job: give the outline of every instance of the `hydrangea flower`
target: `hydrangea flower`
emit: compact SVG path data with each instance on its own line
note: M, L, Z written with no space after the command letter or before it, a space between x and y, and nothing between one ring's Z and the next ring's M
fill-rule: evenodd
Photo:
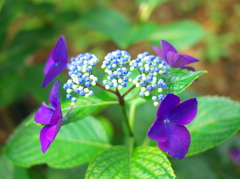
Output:
M49 59L48 59L44 69L45 78L44 78L42 86L43 88L46 86L55 78L67 67L68 55L67 47L65 39L66 38L62 35L58 40L55 47L54 48L51 52Z
M128 82L131 82L132 80L131 78L132 74L125 66L129 63L131 58L130 54L126 51L122 50L115 50L115 51L108 53L105 57L102 66L101 66L108 75L107 78L107 80L104 80L103 83L104 84L106 89L112 88L123 89L121 88L126 88L128 84Z
M184 125L188 124L196 117L197 111L197 102L196 98L193 98L180 103L180 98L173 94L168 94L161 103L158 109L155 122L153 123L148 132L148 137L153 140L156 140L160 149L165 152L166 152L171 156L180 159L184 158L188 151L190 144L190 134L187 129Z
M41 129L40 134L40 140L42 152L45 153L49 147L52 142L53 142L61 127L63 120L62 112L61 108L60 99L59 87L60 81L56 81L51 89L49 97L49 101L53 109L49 107L43 101L42 105L37 111L34 118L37 123L46 125Z
M149 52L145 52L140 54L139 54L136 59L132 60L129 65L130 65L130 70L138 70L139 74L133 81L133 85L134 83L136 87L141 87L141 91L139 92L139 96L143 97L148 96L152 93L152 100L154 101L154 105L156 106L160 103L159 102L163 100L164 96L162 93L163 91L164 90L168 88L167 85L161 77L164 75L166 75L168 71L168 67L166 63L160 59L161 58L150 54Z
M68 73L70 77L70 79L65 83L63 87L66 91L67 93L66 97L67 99L71 99L73 106L77 99L77 98L73 96L72 92L76 93L78 97L78 95L86 97L91 96L94 94L92 90L89 89L90 87L95 86L98 80L98 78L97 77L93 75L93 68L97 65L95 64L99 61L96 56L92 54L87 52L88 53L80 54L75 58L70 58L70 63L67 68L68 68L69 72Z
M162 49L160 49L156 46L152 46L152 47L157 54L171 67L174 68L178 68L187 69L191 71L195 71L195 69L193 67L185 66L191 63L198 62L199 62L199 60L195 58L188 55L182 54L184 55L179 54L177 51L171 44L164 40L161 40L161 43Z

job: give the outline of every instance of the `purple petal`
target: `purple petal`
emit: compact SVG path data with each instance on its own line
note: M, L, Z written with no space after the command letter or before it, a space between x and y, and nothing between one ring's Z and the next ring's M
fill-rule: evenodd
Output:
M156 46L152 46L153 49L158 56L159 56L165 61L164 57L165 59L164 54L164 53L161 49Z
M158 146L162 151L167 152L168 152L169 148L168 150L169 146L168 148L168 141L164 141L166 142L158 142Z
M169 119L171 123L175 123L179 125L186 125L190 123L196 116L198 108L198 103L195 97L191 99L187 100L181 103L171 111L169 115Z
M53 56L53 50L52 50L48 59L44 68L44 69L43 73L46 74L47 74L50 68L54 63Z
M44 153L46 152L46 151L49 147L51 143L52 143L56 136L59 131L62 124L62 120L59 120L57 124L52 126L53 125L48 125L44 126L40 132L40 141L43 154Z
M168 119L168 116L171 110L175 108L180 102L180 98L177 96L173 94L167 94L167 95L163 100L160 105L157 112L157 116L162 116L162 118L163 120Z
M67 48L65 37L62 35L58 40L54 49L53 50L53 56L54 62L59 62L63 64L67 64L68 53Z
M35 114L34 118L37 123L44 124L50 124L50 121L53 115L54 111L54 110L50 108L43 102L41 107L39 108Z
M167 135L164 121L160 119L157 116L157 118L153 124L150 128L148 132L148 137L153 140L160 141L158 142L163 142L167 140Z
M168 52L167 54L167 58L166 61L169 66L174 68L178 68L184 65L184 63L180 64L182 63L179 63L179 59L181 55L180 55L177 53L172 52Z
M52 125L56 125L57 124L59 120L63 118L60 104L59 107L58 105L54 112L50 121L51 126Z
M191 56L185 54L181 55L184 56L182 57L186 59L188 63L186 64L195 63L193 62L197 62L201 61Z
M179 67L177 68L182 67L183 67L188 64L191 63L199 61L199 60L196 59L190 56L186 55L179 55L179 57L175 62L174 66L172 67Z
M164 40L161 40L161 44L163 52L165 56L164 58L166 58L166 56L168 52L172 52L177 53L177 51L171 44Z
M169 155L175 158L181 159L184 158L188 151L190 144L190 139L191 141L190 135L187 129L183 126L182 126L170 124L168 125L166 125L168 140L165 142L158 142L158 145L160 149L166 152L168 152Z
M46 86L61 73L67 66L67 64L64 64L60 62L56 63L54 63L49 70L45 77L43 81L42 88L44 88Z
M58 40L55 47L52 51L50 57L49 61L48 59L45 69L44 70L45 73L47 71L46 75L43 81L42 87L44 88L47 85L63 71L67 66L67 59L68 53L65 39L63 35L58 39Z
M58 105L59 107L60 103L60 92L59 85L60 87L60 82L59 80L55 82L50 91L49 100L50 103L54 109L56 109Z

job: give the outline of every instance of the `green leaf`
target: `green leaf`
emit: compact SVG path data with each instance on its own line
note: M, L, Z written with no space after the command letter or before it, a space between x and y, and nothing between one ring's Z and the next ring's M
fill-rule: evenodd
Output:
M128 19L126 18L116 11L110 9L95 7L88 11L83 14L82 13L82 17L81 21L85 27L95 30L96 30L105 34L111 37L113 41L117 44L122 48L126 47L128 44L128 35L131 29L131 25Z
M18 178L25 179L29 179L28 173L26 169L21 167L16 166L12 163L5 157L2 154L0 157L0 178L3 179L20 179Z
M167 75L163 75L162 78L165 82L167 84L168 88L163 90L163 94L174 93L172 94L177 94L183 91L184 90L201 75L207 72L205 71L194 71L196 72L185 70L187 69L173 68L169 68Z
M227 139L233 135L237 132L240 126L240 104L229 99L230 98L222 97L215 96L213 97L202 97L198 98L198 113L196 118L187 126L190 132L191 136L191 144L189 149L188 156L196 154L202 152L215 146Z
M7 143L4 151L6 156L14 163L21 166L25 167L29 167L37 164L41 164L45 163L50 166L56 168L67 168L79 165L87 162L96 155L103 151L106 148L110 146L107 136L103 128L99 122L95 118L91 117L88 117L84 119L75 123L63 126L62 127L56 138L49 148L45 154L42 154L40 147L39 136L39 132L42 126L34 124L30 124L26 127L26 122L23 122L19 127L13 134L10 139Z
M133 178L155 179L164 178L166 179L171 178L175 178L173 171L171 167L170 163L165 155L158 148L146 146L137 147L130 156L128 149L124 146L116 146L105 150L105 151L97 156L91 161L86 174L86 179L116 178L126 179Z
M116 104L119 102L115 101L106 101L104 102L94 96L92 96L87 98L85 97L78 97L78 99L76 103L70 113L65 119L63 123L63 125L81 120L88 116L98 107L111 104ZM63 114L67 114L67 113L71 107L71 103L68 101L65 103L63 103L62 108Z

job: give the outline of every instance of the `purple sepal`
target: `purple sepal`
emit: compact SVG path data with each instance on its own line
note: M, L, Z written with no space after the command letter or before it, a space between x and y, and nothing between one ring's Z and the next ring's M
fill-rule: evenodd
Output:
M177 51L171 44L164 40L160 40L161 42L162 49L157 48L159 47L153 46L152 45L153 50L171 67L174 68L178 68L187 69L191 71L195 71L194 68L185 66L191 63L198 62L199 62L199 60L195 58L185 54L182 55L177 52Z
M165 128L164 121L161 119L157 118L150 129L149 129L148 133L148 137L153 140L159 141L160 142L164 142L168 139L166 131L166 126Z
M40 140L42 152L45 153L49 147L52 142L53 142L61 127L62 123L62 119L58 121L57 124L53 125L47 125L42 128L40 132Z
M45 78L44 78L42 86L43 88L46 86L63 71L67 66L67 59L68 53L66 44L65 37L62 35L58 40L55 47L51 52L50 56L45 66L44 70L44 74L46 74Z
M56 81L52 88L51 87L49 98L48 98L50 103L54 109L58 108L56 107L60 105L60 90L59 92L60 86L60 81L58 81L60 80Z
M169 119L170 119L172 123L175 123L179 125L186 125L190 123L196 116L197 112L197 108L198 104L196 98L192 98L192 99L187 100L181 103L176 107L173 109L169 115Z
M63 121L62 110L61 111L60 96L59 90L60 82L56 81L50 91L49 100L50 103L53 108L49 108L43 101L42 105L37 111L35 115L35 121L38 123L42 124L46 124L42 129L40 132L40 140L42 151L44 154L48 148L55 138L61 127Z
M197 112L197 106L198 104L196 98L193 98L180 103L180 98L173 94L168 94L164 99L160 105L157 112L157 118L153 124L150 128L148 132L148 137L153 140L156 140L160 149L166 152L171 156L180 159L184 158L188 151L190 143L190 135L186 127L182 126L190 123L196 116Z
M173 94L168 94L161 103L159 107L157 112L157 116L162 116L163 119L167 119L169 114L171 110L175 108L180 102L180 98L177 96Z
M188 149L190 145L190 135L186 127L178 125L170 124L168 124L166 128L168 139L166 142L162 142L158 141L158 144L159 148L165 152L166 152L171 156L175 158L180 159L184 158L188 151Z
M48 59L44 68L43 74L44 73L46 75L50 68L54 63L53 56L53 50L52 50Z
M42 102L42 106L39 108L35 114L35 117L34 118L37 123L42 124L50 124L50 121L52 116L54 112L54 110L50 108L45 104L47 103Z

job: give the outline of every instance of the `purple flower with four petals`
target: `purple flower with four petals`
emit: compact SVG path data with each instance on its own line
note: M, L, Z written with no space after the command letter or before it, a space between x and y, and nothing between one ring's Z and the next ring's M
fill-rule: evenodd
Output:
M148 132L148 137L153 140L156 140L160 149L165 152L166 152L171 156L180 159L184 158L188 151L190 144L190 133L184 125L188 124L196 117L197 111L197 106L198 104L196 98L193 98L180 103L180 98L173 94L168 94L161 103L158 109L155 122L153 123Z
M63 119L60 101L60 96L59 87L60 81L56 81L51 89L49 97L49 101L53 109L49 107L43 101L42 105L37 111L34 118L37 123L44 124L45 126L41 129L40 134L40 140L42 152L45 153L46 151L54 140L60 129L63 121Z
M58 40L55 47L51 52L49 59L48 59L44 69L44 74L46 74L45 78L44 78L42 86L43 88L46 86L55 78L67 67L68 59L68 54L67 47L65 39L66 38L62 35Z
M182 54L184 55L179 54L177 51L171 44L164 40L161 40L162 49L160 49L156 46L152 46L152 47L157 54L171 67L174 68L178 68L187 69L191 71L195 71L196 70L192 67L185 66L188 64L196 62L199 62L199 60L195 58L188 55Z

